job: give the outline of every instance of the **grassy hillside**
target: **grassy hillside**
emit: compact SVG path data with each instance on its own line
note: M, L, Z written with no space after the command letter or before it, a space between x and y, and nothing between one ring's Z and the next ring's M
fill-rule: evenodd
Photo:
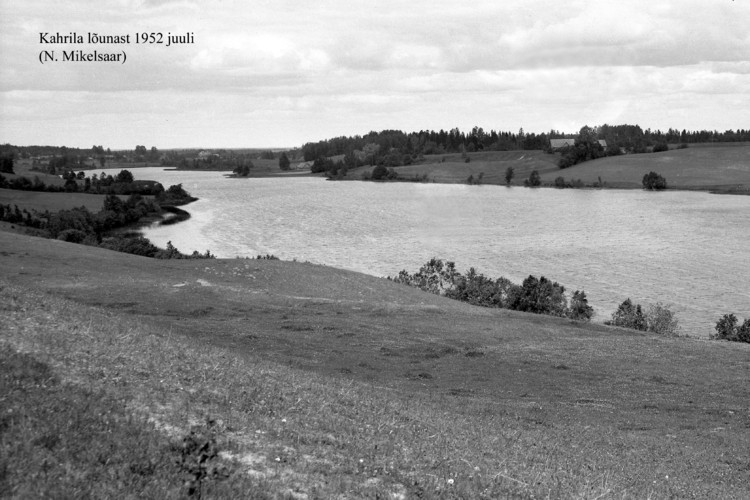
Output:
M558 176L562 176L567 180L580 179L587 185L592 185L601 177L607 187L624 188L642 188L642 177L653 170L665 177L671 189L693 189L743 193L750 192L750 144L728 144L692 145L687 149L675 149L660 153L633 154L605 158L587 162L562 170L557 166L561 153L549 154L539 151L514 151L469 153L470 162L466 163L459 154L425 156L425 162L417 165L396 167L399 176L406 179L427 175L428 182L465 183L471 174L475 179L480 173L484 173L482 182L488 184L505 184L505 172L508 167L513 167L515 174L512 185L522 185L533 169L539 171L543 183L551 185ZM349 172L348 178L361 179L363 172L372 172L372 167L360 167Z
M274 498L649 498L747 498L750 494L750 345L667 338L503 310L480 309L366 275L302 263L258 260L160 261L59 242L0 232L0 383L4 415L0 444L5 492L13 496L105 496L126 486L132 495L179 497L206 472L199 485L206 496ZM203 456L188 445L195 441L205 445ZM190 467L204 456L206 469Z
M61 210L68 210L74 208L83 206L92 212L97 212L102 209L106 195L89 194L87 193L41 192L27 191L4 189L0 189L0 204L10 205L11 206L16 205L21 209L25 209L29 210L34 209L40 211L48 210L54 212Z
M727 145L708 147L691 147L687 149L677 149L664 152L609 157L579 164L567 169L542 173L541 177L543 182L553 182L556 177L561 175L568 179L581 179L587 184L592 183L601 177L608 187L641 188L643 176L651 171L655 171L667 179L669 188L682 189L711 189L724 190L731 189L750 190L750 146L741 146Z
M448 183L465 183L470 175L476 177L483 172L483 182L489 184L505 184L505 172L508 167L512 167L515 172L514 185L523 185L523 179L527 178L531 171L548 172L558 170L557 163L559 155L547 154L541 151L493 151L489 152L469 153L471 160L468 164L461 158L461 154L426 155L424 163L408 166L396 167L399 176L405 179L427 175L429 182ZM360 167L349 172L348 177L354 179L360 179L364 172L371 172L374 167Z

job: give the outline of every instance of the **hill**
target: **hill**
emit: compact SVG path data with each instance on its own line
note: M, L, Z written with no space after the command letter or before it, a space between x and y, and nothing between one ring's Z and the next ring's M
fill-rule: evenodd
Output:
M517 151L499 151L472 153L466 153L471 160L467 164L460 154L426 155L423 163L394 168L402 179L427 176L428 182L449 183L465 183L470 175L475 178L482 172L482 182L488 184L505 184L505 172L508 167L513 167L515 174L514 185L522 184L524 179L534 170L541 172L551 172L559 170L557 166L558 155L547 154L541 151L521 150ZM360 167L349 171L347 178L360 179L364 172L370 173L374 167Z
M668 338L548 317L473 307L370 276L304 263L269 260L153 260L94 248L0 232L0 392L4 407L2 447L5 492L13 496L109 496L126 488L131 495L178 497L198 488L205 496L275 498L496 498L500 497L631 498L660 497L745 498L750 494L750 392L747 382L750 345Z
M706 147L692 146L686 149L675 149L663 152L625 155L603 158L579 164L563 170L540 172L542 181L552 183L557 176L563 176L567 179L580 179L587 184L594 183L600 176L608 187L625 188L641 188L643 176L653 170L666 178L669 188L678 189L719 190L750 190L750 146L746 144L729 144Z
M470 175L475 179L482 173L481 183L505 185L505 172L510 166L515 170L512 185L522 185L533 169L539 172L543 184L552 185L557 177L562 176L568 181L580 179L586 185L594 185L601 178L606 187L642 189L642 177L653 170L667 178L669 189L703 190L742 193L750 192L750 146L746 143L695 144L686 149L674 149L659 153L632 154L603 158L578 164L566 169L558 168L560 153L549 154L542 151L515 151L467 153L468 163L460 154L426 155L423 163L394 168L401 179L407 180L426 176L427 182L466 183ZM370 174L374 167L359 167L348 172L347 179L361 179L363 174Z

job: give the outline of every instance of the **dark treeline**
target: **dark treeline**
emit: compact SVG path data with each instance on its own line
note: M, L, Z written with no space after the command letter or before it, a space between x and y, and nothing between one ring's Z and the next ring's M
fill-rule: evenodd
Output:
M449 130L412 132L408 133L398 130L373 131L363 136L338 137L305 144L301 149L306 162L319 158L350 154L355 151L370 152L375 148L382 156L395 151L405 155L436 154L480 151L527 150L544 150L549 148L549 139L572 137L577 133L565 133L554 130L545 133L537 134L520 129L517 133L491 130L486 131L480 127L474 127L471 131L465 132L456 128ZM670 128L665 132L659 130L643 129L637 125L605 125L591 128L598 139L604 140L612 147L619 147L629 152L645 152L647 148L663 143L670 144L717 142L735 142L750 141L750 130L728 130L723 132L706 130L696 131L679 130Z

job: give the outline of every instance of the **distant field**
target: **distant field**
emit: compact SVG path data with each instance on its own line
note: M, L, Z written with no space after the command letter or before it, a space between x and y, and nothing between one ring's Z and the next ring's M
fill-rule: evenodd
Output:
M467 164L458 153L441 155L425 155L425 163L395 168L401 178L421 177L426 174L429 182L448 183L465 183L471 174L475 179L480 173L484 173L482 182L489 184L505 184L505 172L508 167L513 167L515 175L513 185L523 184L523 179L527 178L532 170L536 170L542 173L558 170L557 163L559 155L548 154L541 151L492 151L490 152L469 153L471 161ZM373 167L361 167L350 171L349 176L356 179L360 179L363 172L371 172Z
M557 166L561 153L549 154L539 151L514 151L469 153L470 163L465 163L460 154L428 155L422 164L394 168L402 178L427 175L428 182L465 183L470 175L475 178L483 172L482 182L486 184L505 184L505 170L512 166L515 174L512 185L522 185L533 169L539 171L543 183L552 184L557 177L562 176L567 180L579 179L589 186L601 177L607 187L624 188L642 188L642 177L650 171L655 171L665 177L670 188L685 189L750 190L750 144L743 143L713 144L693 145L686 149L674 149L666 152L616 156L587 162L562 170ZM348 178L359 180L364 172L371 172L373 167L361 167L349 171Z
M100 195L80 193L63 193L41 192L0 189L0 204L9 205L16 205L21 209L35 209L41 211L48 210L51 212L70 209L83 206L93 212L99 212L102 208L105 195Z
M713 145L708 147L690 147L686 149L677 149L659 153L650 153L609 157L583 163L564 170L554 170L541 173L542 181L552 183L557 176L563 176L566 180L579 179L588 184L596 181L600 176L608 187L641 188L644 174L654 171L665 177L670 188L692 189L730 188L740 186L750 187L750 145Z
M750 498L750 387L748 381L750 345L660 336L518 312L474 307L371 276L304 263L246 259L161 261L51 240L41 240L0 232L0 401L13 412L4 412L2 449L5 494L12 497L111 497L125 486L132 497L182 498L190 464L178 460L191 428L214 433L221 454L208 457L208 464L223 464L231 477L223 481L206 479L206 498L531 498L626 499L655 498Z

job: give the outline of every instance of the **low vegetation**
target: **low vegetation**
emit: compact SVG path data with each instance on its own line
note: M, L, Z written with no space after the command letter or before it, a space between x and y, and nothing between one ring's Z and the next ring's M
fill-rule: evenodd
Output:
M532 170L528 178L524 180L524 186L529 187L539 187L541 184L541 180L539 172L536 170Z
M544 277L537 278L533 276L526 278L520 286L503 277L495 279L489 278L471 268L463 275L456 270L455 263L434 258L420 268L418 272L411 274L403 269L395 278L388 278L395 282L418 288L425 291L478 306L500 308L533 313L564 317L582 321L589 321L594 314L593 308L588 303L585 292L576 290L569 304L563 286Z
M746 319L741 325L738 319L734 314L726 314L719 320L715 326L716 333L711 335L711 340L724 340L736 342L750 343L750 318Z
M667 188L667 183L665 178L655 172L651 171L643 177L642 184L644 189L649 190L663 190Z
M161 222L168 224L184 220L189 217L188 213L174 206L194 199L178 184L160 192L156 199L146 198L138 194L132 194L125 200L115 195L106 195L103 199L102 209L95 214L83 206L60 210L56 212L21 209L16 205L0 205L0 221L21 225L34 229L38 235L73 243L84 244L142 256L165 259L176 258L214 258L210 251L201 254L196 251L189 255L183 254L169 243L167 249L160 249L136 232L123 232L118 230L139 224L143 220L157 219L162 211L172 212L174 216Z
M604 322L607 324L642 331L647 331L662 335L671 336L679 336L681 332L679 325L674 313L665 305L659 302L649 305L647 310L644 314L641 304L635 304L628 298L618 306L618 308L612 315L611 321Z

